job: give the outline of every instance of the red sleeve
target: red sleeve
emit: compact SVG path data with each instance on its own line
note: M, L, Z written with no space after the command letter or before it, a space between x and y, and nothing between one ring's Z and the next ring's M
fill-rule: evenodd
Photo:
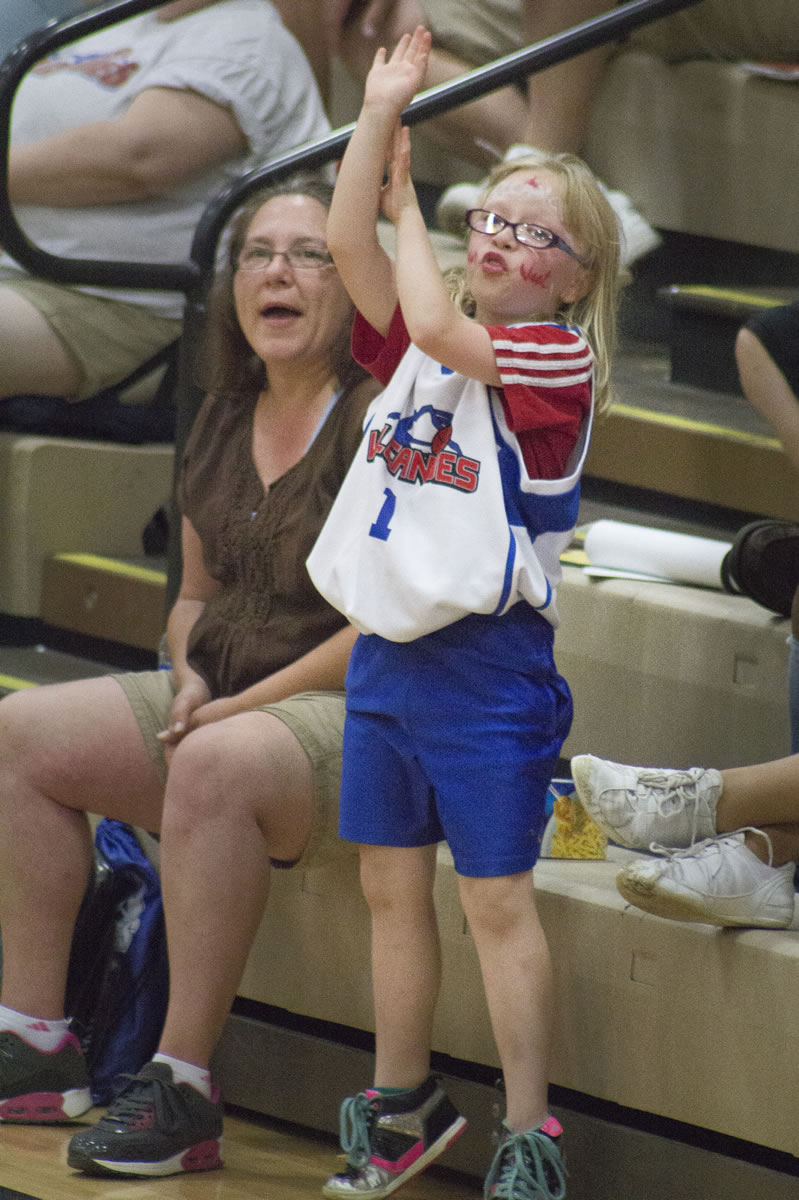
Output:
M385 386L389 381L410 344L410 340L399 305L394 312L390 326L385 338L373 328L363 316L356 311L352 333L352 353L355 361Z
M487 326L493 343L502 386L500 396L508 426L517 436L528 472L532 478L557 478L564 474L568 460L591 404L593 372L593 355L583 335L574 328L544 323L513 327Z

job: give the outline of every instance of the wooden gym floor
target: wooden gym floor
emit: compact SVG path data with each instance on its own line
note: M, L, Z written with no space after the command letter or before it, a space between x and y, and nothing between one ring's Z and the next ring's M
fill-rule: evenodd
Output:
M336 1142L322 1134L236 1110L225 1115L224 1169L152 1180L117 1177L89 1177L66 1167L66 1147L77 1126L59 1127L0 1125L0 1200L103 1200L255 1200L316 1200L327 1177L342 1164ZM402 1189L403 1200L467 1200L481 1196L480 1181L434 1166ZM86 1115L88 1124L99 1117L98 1111Z

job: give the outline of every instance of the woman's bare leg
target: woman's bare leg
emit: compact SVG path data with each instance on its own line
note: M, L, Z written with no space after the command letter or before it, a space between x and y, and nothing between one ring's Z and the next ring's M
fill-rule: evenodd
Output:
M14 289L0 286L0 398L26 394L37 394L70 397L78 393L84 382L83 372L67 350L64 344L38 309L25 297L17 293Z
M88 879L92 858L92 839L86 814L91 812L119 818L155 830L159 825L162 789L124 693L114 680L108 677L31 689L14 694L0 701L0 922L3 939L2 1004L51 1020L62 1017L67 966L74 923Z
M309 761L295 737L281 721L266 712L245 713L196 730L179 744L172 760L165 799L161 841L161 871L170 964L170 1002L159 1049L166 1054L206 1067L233 1002L269 894L270 857L291 861L300 856L312 824L312 777Z
M527 118L523 135L518 140L547 151L580 153L593 100L613 46L606 45L529 76L527 87ZM609 0L526 0L523 10L523 32L525 44L530 45L546 39L604 13L614 6Z

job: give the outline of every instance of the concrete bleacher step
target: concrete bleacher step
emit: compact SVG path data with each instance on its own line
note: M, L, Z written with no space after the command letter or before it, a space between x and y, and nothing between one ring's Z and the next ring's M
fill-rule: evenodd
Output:
M661 493L665 497L678 497L701 506L710 505L749 514L799 520L799 501L795 474L775 435L742 395L673 380L668 345L624 344L617 357L613 374L616 402L607 417L596 425L586 466L586 475L600 481Z
M54 683L66 682L108 673L116 669L108 664L50 648L42 644L23 646L10 646L0 645L0 697L24 689Z
M701 284L685 284L660 288L657 295L669 308L670 377L672 382L740 395L741 390L734 357L734 345L737 332L750 317L763 310L799 300L799 289L782 287L725 287Z
M44 564L41 600L41 616L48 625L91 638L119 643L136 649L155 652L165 625L166 571L161 559L119 558L87 553L60 553L48 558Z

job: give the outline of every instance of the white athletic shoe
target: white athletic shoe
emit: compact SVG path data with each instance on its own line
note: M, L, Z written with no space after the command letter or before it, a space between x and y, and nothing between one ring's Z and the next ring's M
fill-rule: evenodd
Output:
M635 860L620 870L616 880L618 890L625 900L648 913L667 918L723 926L785 928L791 924L794 916L794 879L795 863L791 862L776 868L760 861L744 843L744 829L734 833L706 840L689 850L673 852L663 850L665 858ZM765 832L754 830L767 840L771 860L771 844Z
M622 192L600 185L616 215L620 230L620 266L626 270L636 261L654 250L661 244L662 238L636 209L628 196ZM486 182L455 184L445 190L439 200L436 209L437 226L443 231L455 235L463 235L466 231L465 214L468 210L479 206ZM509 161L536 152L535 148L524 145L513 145L504 156L503 161Z
M633 205L632 201L625 193L615 190L610 190L601 185L606 196L615 213L621 234L620 249L620 264L623 269L627 269L636 261L658 248L662 242L662 238Z
M719 771L694 767L685 771L624 765L590 755L581 755L571 758L571 772L577 793L586 811L609 839L621 845L637 849L647 849L654 843L677 848L685 848L702 839L716 835L716 806L723 786Z

